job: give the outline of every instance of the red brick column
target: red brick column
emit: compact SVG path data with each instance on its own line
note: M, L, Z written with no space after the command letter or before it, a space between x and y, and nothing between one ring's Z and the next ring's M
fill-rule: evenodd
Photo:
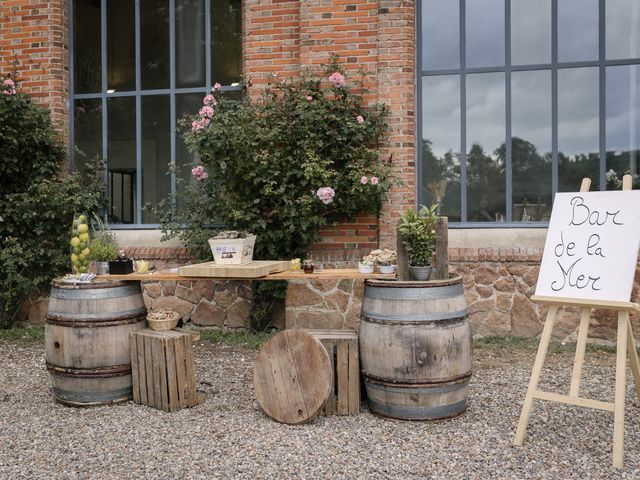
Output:
M1 0L0 5L0 74L3 78L9 73L15 74L15 79L18 83L18 91L29 94L38 103L50 109L54 126L68 139L69 115L67 104L69 98L68 17L68 0Z

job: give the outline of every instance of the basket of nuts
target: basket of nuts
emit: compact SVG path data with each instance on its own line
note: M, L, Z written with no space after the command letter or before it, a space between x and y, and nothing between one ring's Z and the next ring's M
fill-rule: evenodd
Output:
M181 317L179 313L167 308L162 308L148 313L147 318L149 328L155 331L165 331L174 329L177 325L179 320Z

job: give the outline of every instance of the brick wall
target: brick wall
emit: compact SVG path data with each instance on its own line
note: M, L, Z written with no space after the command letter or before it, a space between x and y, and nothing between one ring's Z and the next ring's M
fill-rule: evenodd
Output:
M65 135L68 130L69 118L67 103L69 95L68 46L68 0L0 0L0 76L5 77L10 73L15 75L20 92L27 93L33 97L36 102L51 109L53 122L57 129Z

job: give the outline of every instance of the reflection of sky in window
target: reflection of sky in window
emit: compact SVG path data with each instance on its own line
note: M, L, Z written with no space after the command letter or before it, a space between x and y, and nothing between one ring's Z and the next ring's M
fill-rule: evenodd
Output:
M563 0L558 3L558 58L560 62L598 60L598 32L598 0Z
M511 53L512 63L517 65L550 63L551 57L551 0L511 0L511 33L512 49Z
M422 131L423 139L432 141L432 150L435 156L441 157L449 150L460 152L460 109L459 76L440 76L422 77Z
M605 7L606 11L605 15L606 21L606 59L633 58L640 57L640 1L636 0L606 0Z
M466 0L466 47L467 67L503 66L505 62L504 33L504 0Z
M599 128L598 71L597 67L560 69L558 73L558 150L568 156L573 156L579 153L597 153L599 149Z
M467 105L467 152L475 142L479 144L487 155L495 158L494 153L505 141L505 73L498 73L478 74L468 75L466 79L467 91L466 101Z
M638 104L640 97L640 66L617 66L607 67L606 82L606 147L607 151L613 151L620 152L638 148L639 128L639 117Z
M458 1L422 0L422 70L433 69L459 68L459 5Z
M531 143L537 147L538 154L542 155L551 151L551 78L550 71L512 72L512 137L518 137Z

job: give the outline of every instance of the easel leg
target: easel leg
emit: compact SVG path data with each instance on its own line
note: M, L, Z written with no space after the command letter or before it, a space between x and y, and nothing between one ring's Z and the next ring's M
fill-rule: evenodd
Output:
M591 312L590 308L583 308L581 312L581 318L576 348L575 358L569 396L578 397L580 388L582 369L584 361Z
M558 310L558 306L552 305L549 309L545 322L531 376L527 392L522 409L518 426L514 440L514 445L522 445L524 436L528 422L533 400L533 396L537 388L547 351L556 317Z
M618 321L616 375L616 386L615 391L614 414L613 453L613 467L618 468L623 468L624 446L624 425L625 391L627 346L629 315L628 311L618 311Z
M640 400L640 363L637 352L635 339L633 333L632 327L630 319L627 322L627 330L628 334L627 341L627 346L629 359L635 383L636 392L639 402Z

